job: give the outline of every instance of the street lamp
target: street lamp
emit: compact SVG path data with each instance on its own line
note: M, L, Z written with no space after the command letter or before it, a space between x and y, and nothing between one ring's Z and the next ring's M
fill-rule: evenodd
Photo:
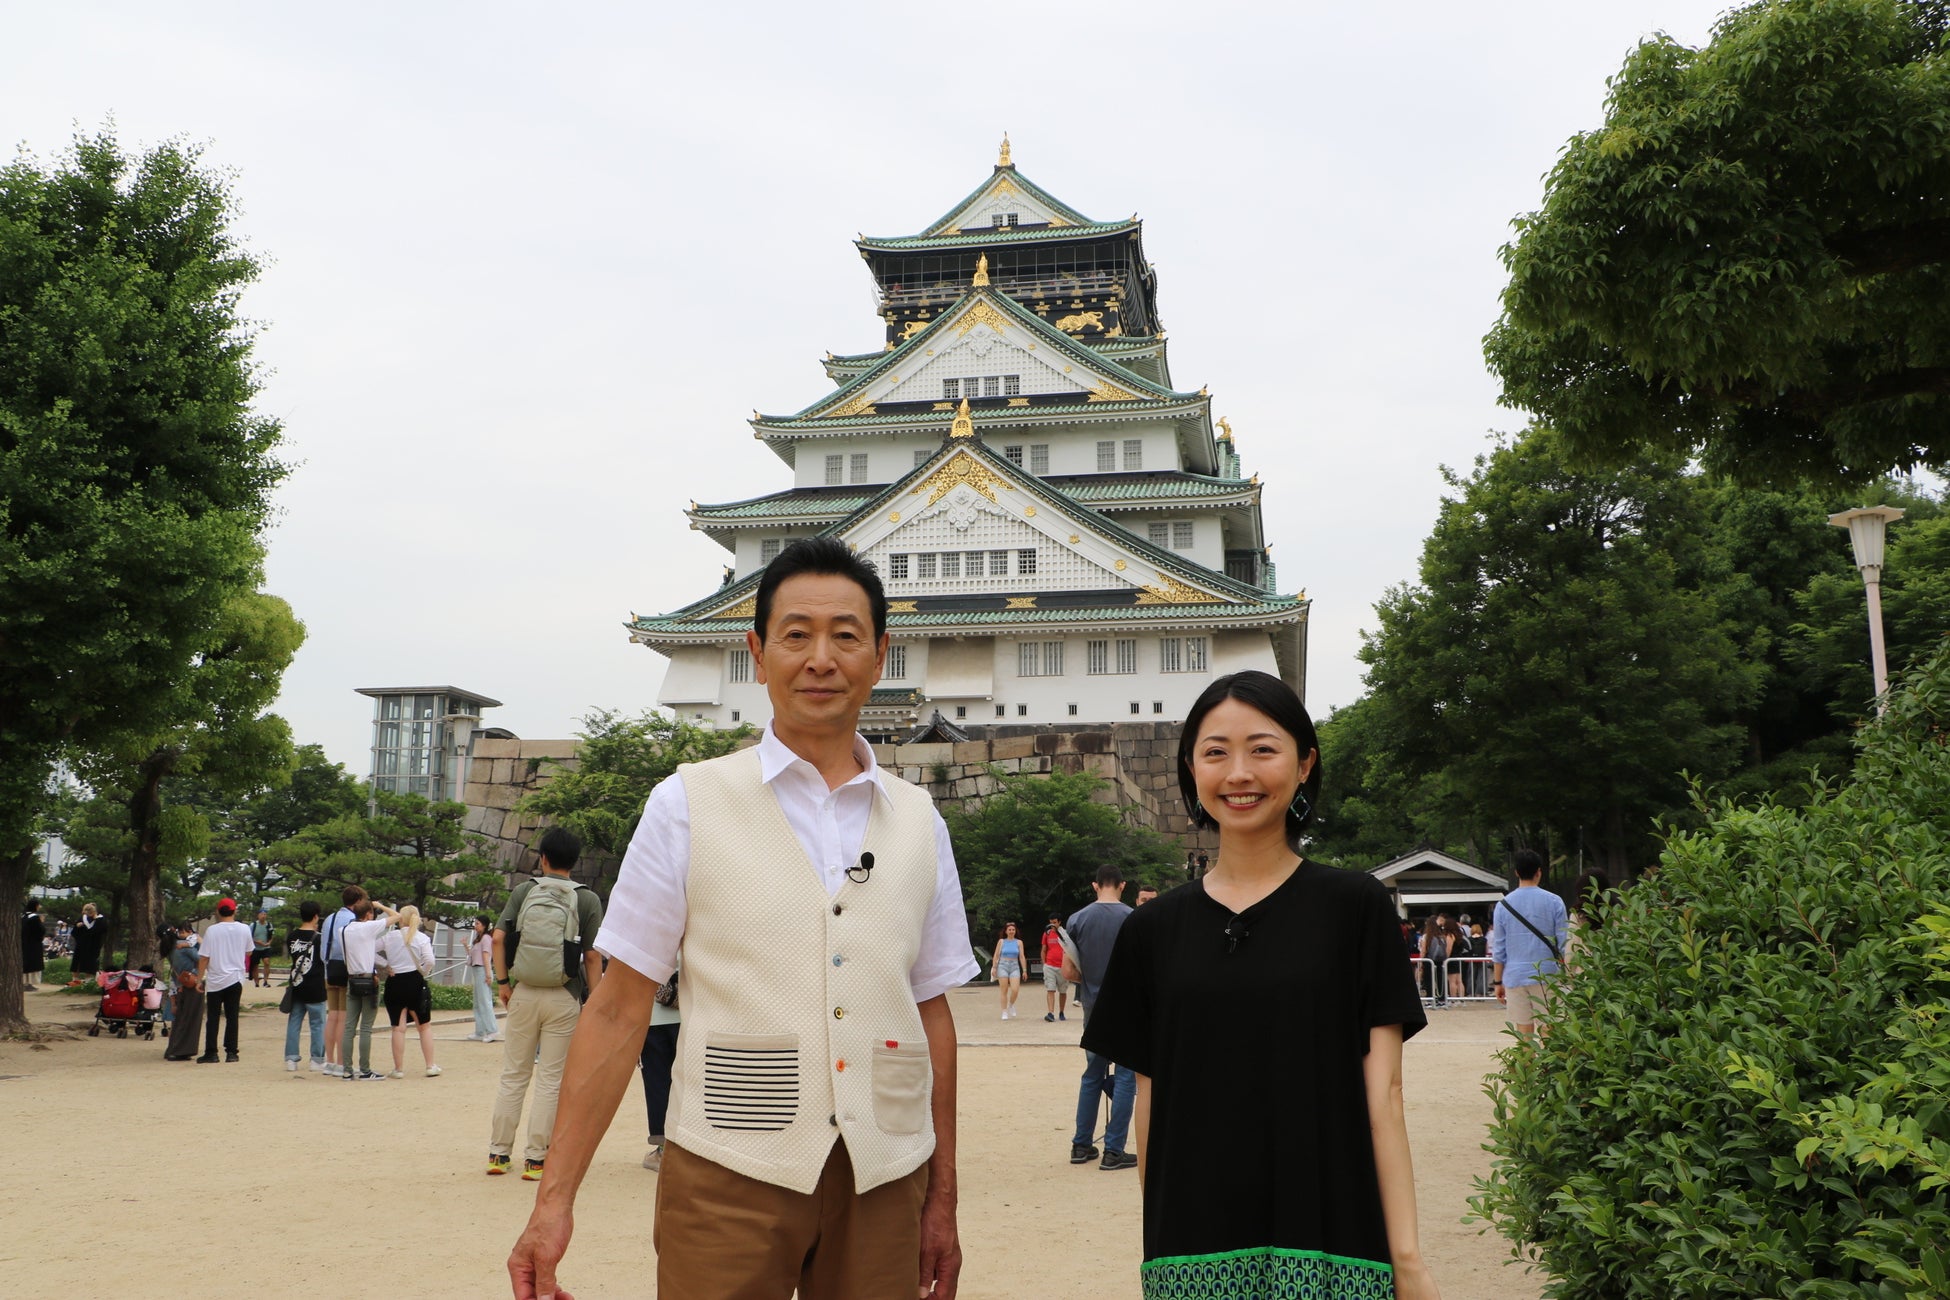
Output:
M1887 660L1880 600L1880 581L1887 525L1903 517L1905 510L1884 505L1846 510L1829 516L1830 525L1849 529L1855 563L1865 582L1872 655L1872 663L1878 716L1886 710Z

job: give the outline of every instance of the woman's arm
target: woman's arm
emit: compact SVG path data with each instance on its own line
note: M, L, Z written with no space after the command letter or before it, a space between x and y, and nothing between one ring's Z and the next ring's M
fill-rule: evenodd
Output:
M1141 1193L1144 1185L1148 1144L1149 1117L1151 1098L1151 1077L1145 1074L1133 1072L1135 1079L1135 1094L1131 1130L1135 1143L1135 1150L1138 1162L1137 1168Z
M1398 1300L1440 1300L1440 1295L1421 1253L1411 1152L1405 1121L1402 1076L1402 1034L1400 1025L1384 1025L1371 1028L1369 1049L1363 1064L1374 1157Z

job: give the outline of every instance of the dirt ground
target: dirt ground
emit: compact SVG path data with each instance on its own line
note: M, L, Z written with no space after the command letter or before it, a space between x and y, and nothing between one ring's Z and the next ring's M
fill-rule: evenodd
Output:
M483 1176L488 1120L502 1047L463 1041L472 1018L457 1013L436 1027L440 1078L423 1077L416 1040L407 1040L407 1079L362 1085L284 1069L275 990L248 990L239 1064L165 1063L161 1043L88 1037L44 1046L0 1043L0 1101L15 1160L0 1188L0 1295L124 1294L220 1300L339 1291L431 1297L508 1295L503 1262L532 1202L533 1183ZM960 1294L970 1300L1018 1300L1025 1294L1118 1298L1138 1295L1139 1194L1136 1176L1067 1163L1080 1057L1080 1022L1043 1023L1041 990L1023 999L1021 1019L1000 1022L995 991L973 986L950 995L960 1035L960 1229L966 1262ZM1474 1007L1444 1011L1406 1050L1406 1085L1425 1248L1447 1300L1537 1300L1540 1282L1510 1263L1502 1239L1461 1222L1474 1179L1488 1164L1481 1145L1490 1110L1480 1084L1502 1042L1499 1012ZM631 1088L577 1200L576 1236L560 1278L583 1300L655 1295L650 1226L654 1174L641 1168L646 1134L640 1087ZM36 1022L86 1026L94 999L46 989L28 998ZM383 1031L374 1037L375 1068L389 1055Z

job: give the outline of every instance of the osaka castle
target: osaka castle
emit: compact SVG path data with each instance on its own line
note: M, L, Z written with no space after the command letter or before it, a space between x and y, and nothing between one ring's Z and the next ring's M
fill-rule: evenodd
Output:
M785 465L791 484L765 496L689 507L689 523L732 555L722 585L680 609L628 622L630 638L670 659L657 700L682 717L722 725L766 722L770 706L745 643L763 567L795 538L835 534L875 564L888 594L891 647L861 727L871 739L899 739L935 717L963 730L1023 725L1069 727L1180 719L1214 676L1248 668L1277 674L1304 696L1308 600L1279 593L1263 533L1260 478L1243 474L1239 447L1225 419L1214 424L1210 394L1174 386L1154 267L1145 258L1141 220L1093 221L1017 171L1006 138L991 175L918 235L860 238L856 246L875 282L885 341L872 352L825 356L823 391L800 411L752 416L751 427Z

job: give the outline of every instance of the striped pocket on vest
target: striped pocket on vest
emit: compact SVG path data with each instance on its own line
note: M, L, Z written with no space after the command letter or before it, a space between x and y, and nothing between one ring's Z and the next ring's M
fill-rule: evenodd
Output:
M714 1128L751 1131L779 1131L795 1120L799 1101L799 1051L797 1035L762 1035L708 1034L705 1045L703 1102L706 1119Z

